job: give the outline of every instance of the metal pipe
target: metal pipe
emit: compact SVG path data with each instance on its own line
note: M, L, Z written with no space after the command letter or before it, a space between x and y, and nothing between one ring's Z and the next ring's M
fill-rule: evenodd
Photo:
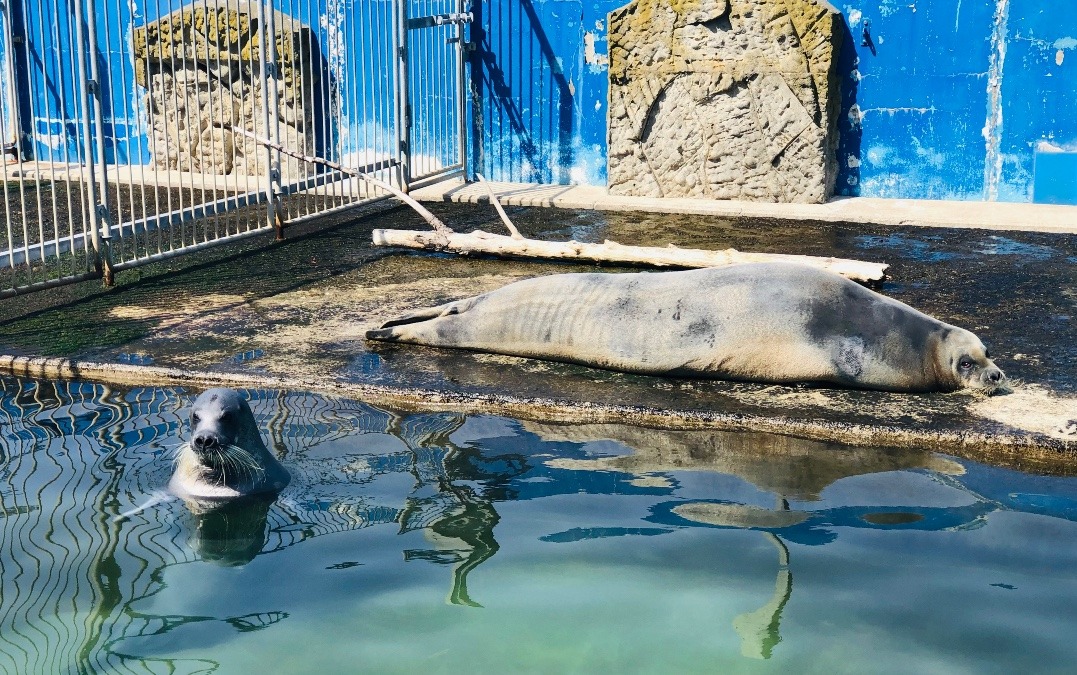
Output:
M470 21L468 25L458 24L457 42L456 46L457 56L457 96L456 100L457 130L457 142L456 155L465 180L469 176L466 145L467 139L467 126L466 121L467 109L466 71L465 57L468 53L465 46L470 44ZM457 11L471 13L469 3L465 0L457 0Z
M263 111L267 137L275 143L279 143L279 102L276 39L275 12L268 0L259 0L258 5L260 27L263 37L259 51L259 64L263 79L262 93ZM266 146L265 151L267 174L264 188L267 194L267 224L276 230L278 240L284 238L283 223L278 213L279 209L280 166L279 153Z
M216 239L205 241L182 248L151 255L138 260L125 262L117 264L114 268L118 271L173 258L189 253L199 251L245 239L269 230L272 226L266 225L265 226L240 232Z
M110 233L109 225L110 219L104 127L104 120L102 104L102 86L96 55L97 45L96 14L95 10L96 2L87 2L86 7L87 34L86 39L89 44L90 74L93 84L93 104L96 144L96 157L99 167L99 185L100 193L94 212L96 225L101 231L100 241L101 245L102 271L106 285L112 285L114 281L114 274L111 268Z
M400 168L398 174L398 187L406 193L411 178L410 155L410 119L411 109L409 92L410 82L408 60L407 0L394 0L393 46L397 77L396 82L397 103L396 112L397 147L396 152Z
M21 286L4 289L0 289L0 299L3 299L23 295L29 292L47 289L78 282L94 279L99 279L100 275L95 271L56 278Z
M95 255L95 269L101 277L112 274L107 269L97 218L97 184L95 174L93 143L90 136L91 123L90 116L90 101L91 79L87 74L86 61L87 56L83 14L83 3L79 0L70 0L74 6L77 68L81 107L83 152L87 191L87 219L91 224L89 230Z

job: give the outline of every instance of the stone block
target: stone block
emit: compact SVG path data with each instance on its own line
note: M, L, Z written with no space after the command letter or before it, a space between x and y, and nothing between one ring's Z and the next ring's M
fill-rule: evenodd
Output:
M836 175L837 115L841 103L835 59L842 35L841 14L828 3L817 0L636 0L609 14L608 178L610 194L794 202L824 202L832 192Z
M152 160L158 168L216 174L265 175L265 150L255 142L231 131L235 126L268 137L261 91L267 79L260 66L262 34L256 7L236 0L200 0L133 31L136 82L146 90ZM278 11L274 14L277 67L276 84L280 138L285 147L311 155L316 147L310 91L317 92L321 64L311 64L311 46L316 37L308 26ZM283 182L314 175L314 165L281 156Z

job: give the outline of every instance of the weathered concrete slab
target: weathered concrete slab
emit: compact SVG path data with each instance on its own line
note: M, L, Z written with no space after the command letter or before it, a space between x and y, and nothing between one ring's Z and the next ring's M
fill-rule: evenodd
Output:
M434 406L505 413L522 418L704 429L751 429L864 445L927 448L1031 470L1077 472L1077 436L1065 432L1066 421L1077 416L1077 344L1071 339L1077 308L1077 236L918 228L724 220L710 217L513 208L510 214L528 237L619 241L858 257L891 263L893 276L883 292L980 334L1007 373L1021 382L1014 394L983 399L966 394L916 395L644 377L510 357L365 342L364 330L401 311L478 293L524 277L583 269L577 266L394 253L369 247L369 232L376 227L420 228L420 221L402 208L320 229L294 230L282 245L254 241L147 268L120 279L122 286L104 291L93 283L43 292L0 305L0 353L12 355L0 361L0 368L24 375L83 377L125 382L220 382L324 391L399 406ZM497 229L497 218L491 209L440 204L437 215L458 229Z

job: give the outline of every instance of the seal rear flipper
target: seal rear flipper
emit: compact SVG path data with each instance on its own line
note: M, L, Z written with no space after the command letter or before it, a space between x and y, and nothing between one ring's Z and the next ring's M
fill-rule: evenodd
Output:
M405 332L394 327L406 326L458 314L471 308L481 296L477 296L432 307L418 309L386 322L377 329L368 330L365 334L366 339L388 341L399 341Z
M400 337L399 332L392 328L385 328L381 329L373 329L366 331L365 338L369 340L388 341L397 341Z

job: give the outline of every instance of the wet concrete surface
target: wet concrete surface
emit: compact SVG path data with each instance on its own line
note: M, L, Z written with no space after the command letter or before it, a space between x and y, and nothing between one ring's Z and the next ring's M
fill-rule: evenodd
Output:
M122 273L114 289L87 282L0 302L0 353L62 357L81 362L167 367L218 375L255 375L342 391L362 385L406 401L499 410L538 420L622 421L685 428L755 429L850 443L927 448L1028 469L1055 472L1077 470L1077 434L1067 433L1067 421L1077 417L1077 236L1069 235L777 221L737 221L713 217L513 207L507 211L525 235L548 240L613 241L624 243L838 256L890 263L890 277L881 292L978 334L1016 385L1014 394L987 398L966 394L904 394L646 377L526 359L365 341L364 330L406 311L484 292L518 279L545 274L596 269L587 265L463 258L371 248L370 231L376 228L427 229L409 209L374 206L364 215L338 216L336 222L296 228L278 245L261 238ZM436 203L430 208L454 229L501 231L495 212L487 206Z

